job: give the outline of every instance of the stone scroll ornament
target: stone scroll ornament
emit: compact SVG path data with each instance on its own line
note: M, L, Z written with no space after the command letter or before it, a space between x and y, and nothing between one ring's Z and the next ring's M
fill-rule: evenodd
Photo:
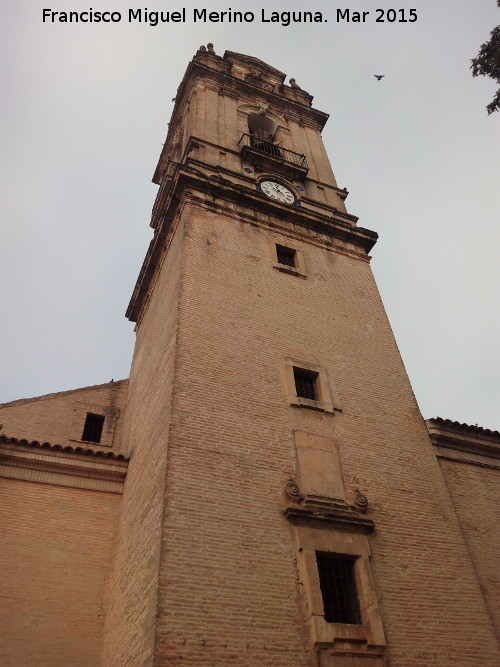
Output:
M300 503L301 501L305 499L305 495L301 492L297 482L293 479L290 479L287 483L285 490L287 494L292 501L296 503Z
M353 504L355 508L362 512L366 511L368 507L368 500L366 496L358 491L356 491L354 495L354 500Z

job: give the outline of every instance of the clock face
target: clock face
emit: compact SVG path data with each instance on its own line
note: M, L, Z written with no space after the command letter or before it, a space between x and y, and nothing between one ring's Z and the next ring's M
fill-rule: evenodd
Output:
M295 196L292 191L283 185L277 182L269 180L264 180L260 182L260 187L263 193L270 198L283 203L292 204L295 202Z

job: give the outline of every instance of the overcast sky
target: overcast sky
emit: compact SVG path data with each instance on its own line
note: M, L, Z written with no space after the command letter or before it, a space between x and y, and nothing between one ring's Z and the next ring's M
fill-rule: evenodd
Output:
M500 200L498 156L500 114L488 117L485 110L496 88L493 80L471 78L469 63L500 18L495 0L445 0L313 2L158 2L142 5L152 11L186 10L186 22L152 25L128 22L128 10L142 7L130 1L115 2L1 0L1 6L2 170L1 402L121 379L128 376L134 341L133 324L123 318L152 232L148 223L157 188L151 180L165 136L177 86L199 45L212 41L218 54L231 50L255 56L293 77L314 96L314 106L332 115L323 134L338 184L349 189L348 211L360 217L359 225L377 231L381 237L373 250L372 267L423 416L437 416L499 429L498 270ZM85 12L92 6L94 11L121 11L120 23L42 23L42 9ZM261 7L269 18L272 11L322 11L327 23L285 25L261 22ZM244 24L192 22L194 7L218 11L254 11L255 20ZM376 8L404 9L396 18L410 18L409 8L416 9L416 22L376 22ZM336 8L370 12L363 23L336 21ZM380 83L372 75L386 74Z

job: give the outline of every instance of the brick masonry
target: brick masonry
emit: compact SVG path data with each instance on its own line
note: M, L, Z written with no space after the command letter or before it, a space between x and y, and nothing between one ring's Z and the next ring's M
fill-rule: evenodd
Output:
M276 272L268 259L267 242L286 241L286 236L234 221L193 206L185 209L185 258L179 315L178 360L166 486L158 606L155 664L311 665L304 598L295 572L295 547L290 527L281 516L285 480L297 473L293 436L295 429L334 437L339 450L346 489L358 488L368 497L376 531L370 539L373 568L390 656L394 664L495 664L495 645L480 589L436 460L367 263L317 245L300 242L307 268L307 280ZM343 412L325 415L287 405L279 361L289 356L321 363L336 386Z
M128 379L114 382L27 399L23 399L0 405L0 433L8 437L75 447L88 445L81 441L87 411L106 415L102 442L98 445L94 443L90 445L94 450L111 451L121 454L121 430L128 389Z
M499 530L498 507L500 506L499 465L495 468L489 468L440 459L440 466L472 560L490 615L499 635L500 631L500 576L498 562L498 540Z
M0 601L2 624L2 646L0 650L0 664L21 667L32 665L56 667L92 667L99 664L104 617L107 603L106 589L110 569L116 524L120 508L120 495L70 488L53 484L35 483L12 479L0 479L0 523L2 527L2 538L0 542L0 559L2 574Z

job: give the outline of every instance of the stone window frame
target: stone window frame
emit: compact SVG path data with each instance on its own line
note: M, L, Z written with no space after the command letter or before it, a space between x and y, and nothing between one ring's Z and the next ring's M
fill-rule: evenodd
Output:
M293 366L294 378L296 393L299 398L304 398L315 401L319 401L318 373L307 370L297 366Z
M70 440L87 444L91 444L97 447L112 447L113 443L116 424L119 414L119 410L111 406L105 406L89 402L79 401L74 404L74 413L72 422ZM89 413L104 417L104 422L102 430L100 443L96 443L82 440L83 432L86 419Z
M282 363L285 388L285 392L290 405L295 407L308 408L324 412L331 413L342 410L338 396L333 382L329 381L325 368L319 365L292 358L285 358ZM317 377L318 400L309 399L298 396L295 383L294 368L297 368L315 373Z
M325 620L330 623L358 625L362 624L358 588L354 568L355 557L330 552L316 551L316 558L323 601Z
M303 278L307 277L303 251L293 241L291 242L287 239L273 239L270 243L270 249L272 266L279 271ZM295 255L295 266L291 266L286 264L280 263L278 259L278 246L280 246L294 251Z
M316 645L338 647L339 653L355 650L368 654L379 653L385 649L385 638L380 610L378 604L374 579L370 562L370 547L366 535L318 529L305 526L296 526L297 554L297 565L299 578L306 596L313 641ZM324 552L352 559L353 564L356 589L360 608L361 624L328 623L324 617L324 608L316 556L316 552Z

